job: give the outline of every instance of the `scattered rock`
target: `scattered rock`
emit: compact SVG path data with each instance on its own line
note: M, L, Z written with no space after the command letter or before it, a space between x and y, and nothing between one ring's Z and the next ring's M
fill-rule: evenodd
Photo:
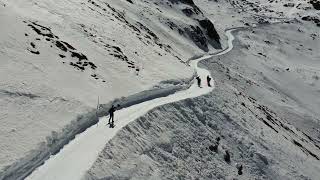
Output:
M35 48L35 44L32 42L29 44L34 48Z
M302 17L302 20L307 21L313 21L316 25L320 27L320 21L317 17L313 16L306 16Z
M57 47L61 50L65 52L67 52L68 49L64 46L64 44L59 41L56 41L55 46L56 44L56 48Z
M256 153L256 156L266 165L270 164L269 163L267 157L259 153Z
M192 9L190 8L185 8L187 9L183 9L182 11L185 15L189 17L193 15L194 13Z
M94 63L89 61L86 55L83 54L77 51L73 46L68 43L64 41L60 40L58 36L54 35L50 28L41 25L35 22L31 22L29 23L26 21L23 22L29 25L28 26L32 28L38 35L44 36L47 42L53 43L49 46L53 47L54 44L60 51L67 52L71 53L71 57L77 58L79 60L75 62L69 62L69 66L70 65L82 71L83 71L87 68L84 68L88 66L93 70L97 68L97 67ZM28 50L32 53L35 54L41 54L39 53L41 52L33 50L35 51ZM35 45L32 41L30 44L34 50L36 47ZM59 57L63 58L67 57L64 55L59 53ZM38 41L41 38L37 38ZM28 36L27 34L24 35Z
M239 165L241 166L237 166L238 171L238 175L242 175L243 174L242 170L243 172L243 165Z
M287 3L282 6L286 7L294 7L296 5L293 3Z
M209 150L217 153L218 152L218 148L219 144L214 144L216 145L211 145L209 146Z
M219 137L217 137L216 140L218 143L220 142L221 138Z
M320 10L320 1L318 0L311 0L310 3L311 4L313 5L314 9L319 10Z
M41 53L38 51L28 50L32 53L38 55Z
M228 150L225 151L224 160L228 163L232 162L231 161L231 157L230 154Z

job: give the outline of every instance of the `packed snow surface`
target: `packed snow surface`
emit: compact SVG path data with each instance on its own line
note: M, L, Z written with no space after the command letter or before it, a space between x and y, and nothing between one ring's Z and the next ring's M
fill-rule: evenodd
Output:
M212 90L214 86L210 87L209 88L205 82L206 78L210 74L208 70L198 67L198 62L204 59L224 54L230 51L233 47L232 42L234 38L231 34L232 30L228 30L226 33L229 39L227 49L215 55L206 56L190 62L191 67L193 67L202 80L202 86L200 89L195 81L190 88L165 97L159 98L141 103L133 106L116 111L115 118L116 118L115 127L111 129L108 124L108 117L103 117L96 126L93 126L77 136L76 138L63 148L58 154L53 156L45 162L45 164L34 171L26 180L51 180L58 179L79 180L92 165L107 142L123 127L132 121L145 114L150 110L158 106L182 100L184 99L197 97L206 94Z

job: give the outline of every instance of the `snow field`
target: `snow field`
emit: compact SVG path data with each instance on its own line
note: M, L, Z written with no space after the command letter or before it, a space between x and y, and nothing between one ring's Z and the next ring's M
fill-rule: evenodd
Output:
M198 67L199 61L212 57L212 55L210 56L191 61L190 64L195 70L198 76L200 76L202 80L202 88L199 88L195 82L192 86L185 90L177 92L171 95L147 101L116 111L115 116L116 119L114 128L110 128L107 124L109 118L105 117L101 118L97 126L92 126L83 133L79 135L61 150L57 155L53 156L31 174L27 179L31 180L42 179L63 179L76 180L81 178L94 162L105 145L117 132L129 123L141 116L145 114L152 109L158 106L182 100L184 99L196 97L210 92L213 88L207 87L205 83L205 79L210 73L206 70ZM229 38L229 48L228 48L215 56L229 52L233 46L232 44L233 38L231 30L226 33Z

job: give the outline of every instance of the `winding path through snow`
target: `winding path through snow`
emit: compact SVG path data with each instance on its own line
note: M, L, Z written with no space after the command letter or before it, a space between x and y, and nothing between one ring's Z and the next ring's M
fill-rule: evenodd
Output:
M213 54L204 56L190 62L190 66L193 67L202 80L202 88L197 87L196 81L189 89L177 92L168 96L155 99L138 104L119 110L115 113L115 128L110 128L106 125L108 121L108 117L102 117L97 125L91 127L82 133L78 135L57 154L52 156L41 166L34 171L31 175L26 178L28 180L79 180L92 165L109 140L114 137L117 132L129 123L141 116L145 114L152 109L158 106L190 98L198 97L198 96L206 94L213 90L214 86L210 88L205 84L206 80L206 76L211 73L207 70L198 67L198 62L209 58L227 53L233 48L233 43L234 37L231 32L237 29L231 29L226 31L226 35L228 38L228 47L220 52Z

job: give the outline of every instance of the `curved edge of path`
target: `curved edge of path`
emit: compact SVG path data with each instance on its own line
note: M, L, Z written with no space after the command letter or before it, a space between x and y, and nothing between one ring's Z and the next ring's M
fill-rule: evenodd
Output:
M150 110L158 106L186 99L200 96L208 93L212 91L214 87L207 87L205 83L206 76L211 74L209 71L198 67L198 62L216 56L224 54L232 50L234 37L231 32L239 28L234 28L226 31L226 35L228 38L228 48L214 54L205 55L190 62L190 66L194 68L198 76L200 76L202 80L202 88L197 87L196 83L192 84L188 89L180 91L170 90L167 93L159 92L162 96L123 108L115 112L115 128L110 128L106 125L108 121L108 117L101 117L99 121L96 125L92 126L76 136L75 138L66 145L55 155L51 155L49 159L45 161L43 165L35 169L26 179L29 180L57 180L55 179L64 180L62 179L71 180L79 180L92 165L107 142L114 137L117 132L129 123L141 116L145 114ZM174 94L168 94L170 92Z

